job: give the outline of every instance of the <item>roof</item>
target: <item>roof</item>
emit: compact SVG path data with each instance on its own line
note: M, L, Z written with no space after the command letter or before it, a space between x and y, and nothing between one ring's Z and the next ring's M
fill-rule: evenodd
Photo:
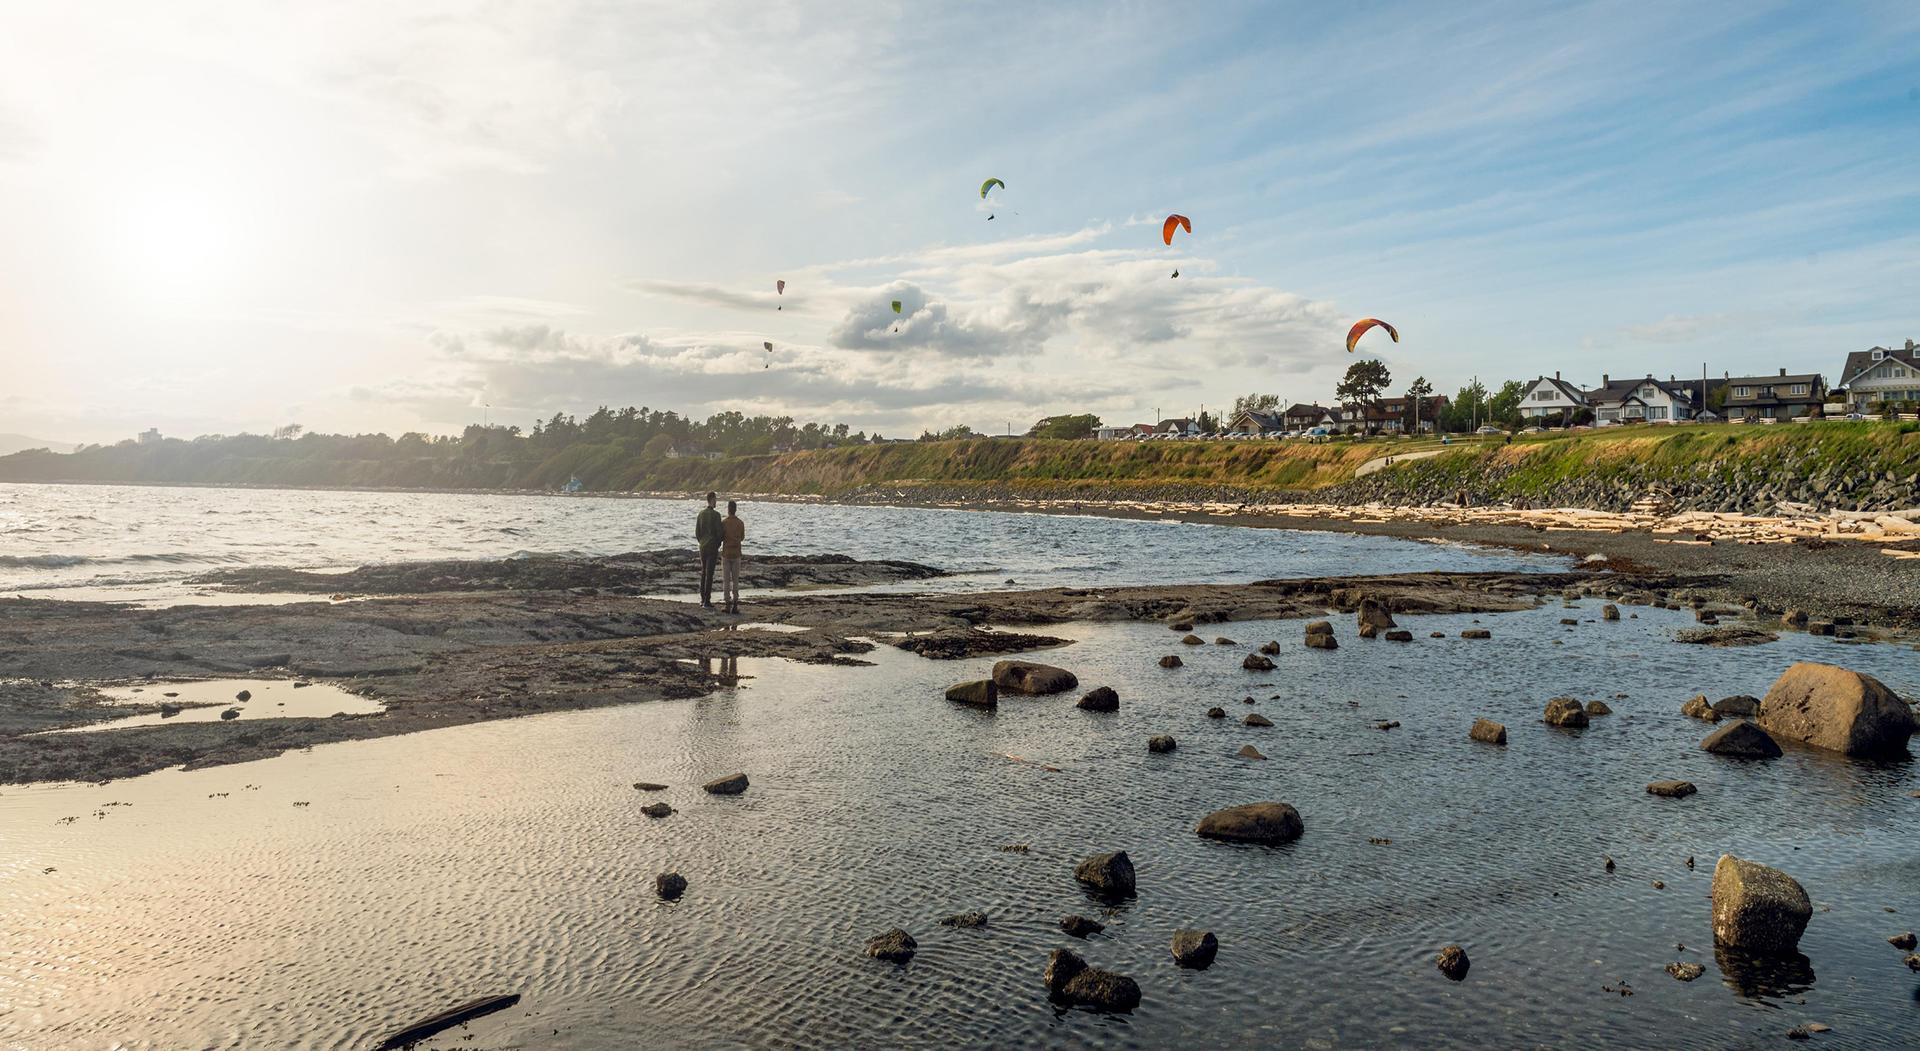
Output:
M1757 407L1771 405L1816 403L1820 401L1820 389L1823 385L1823 377L1818 374L1776 375L1769 376L1745 377L1730 377L1725 381L1729 386L1726 402L1728 407ZM1770 395L1762 392L1769 388L1786 388L1796 384L1808 385L1808 393L1800 395L1778 392ZM1742 385L1761 389L1744 397L1738 395L1737 391Z
M1231 419L1236 422L1244 417L1262 430L1273 429L1279 429L1284 425L1282 416L1279 412L1259 410L1243 410Z
M1584 404L1587 398L1585 393L1556 377L1546 377L1544 375L1539 377L1529 386L1529 390L1538 387L1540 383L1545 382L1555 387L1568 400L1577 404Z
M1849 353L1844 362L1839 385L1844 386L1849 385L1863 373L1890 358L1915 369L1920 369L1920 350L1880 347L1876 346L1866 351ZM1878 360L1873 356L1876 352L1881 356Z
M1174 428L1185 430L1196 425L1192 418L1168 418L1163 420L1156 426L1155 430Z
M1314 404L1296 403L1285 410L1284 415L1288 417L1301 416L1317 416L1332 415L1337 417L1338 413L1333 410Z
M1593 402L1623 403L1644 385L1651 384L1671 397L1691 400L1692 394L1687 385L1676 381L1662 381L1650 375L1646 376L1614 379L1610 377L1600 386L1585 392L1586 399Z

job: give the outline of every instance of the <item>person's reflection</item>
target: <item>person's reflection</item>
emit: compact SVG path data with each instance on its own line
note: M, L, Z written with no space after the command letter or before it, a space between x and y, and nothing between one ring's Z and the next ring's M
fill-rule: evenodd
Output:
M700 659L700 666L703 673L709 677L718 679L721 683L730 687L738 684L738 655L725 654L718 657L704 656Z

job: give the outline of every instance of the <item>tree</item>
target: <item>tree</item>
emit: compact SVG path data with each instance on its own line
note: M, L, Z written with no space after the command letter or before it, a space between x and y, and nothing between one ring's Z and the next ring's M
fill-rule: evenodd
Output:
M1236 418L1243 412L1270 412L1278 410L1281 406L1281 396L1277 394L1248 394L1236 398L1229 419Z
M1101 426L1101 419L1095 414L1051 415L1038 421L1028 432L1030 437L1065 439L1081 439L1091 437L1094 431Z
M670 453L674 446L673 438L664 433L657 433L647 441L642 450L642 455L648 458L657 459L664 458Z
M1490 400L1487 409L1487 418L1511 430L1520 424L1520 404L1529 385L1520 381L1506 381Z
M290 423L276 429L272 433L272 437L277 440L290 440L298 438L305 428L297 423Z
M1213 433L1220 429L1216 420L1206 412L1203 409L1195 419L1195 423L1201 433Z
M1336 388L1336 397L1346 404L1370 407L1376 403L1381 392L1386 390L1391 380L1390 373L1384 362L1376 359L1367 359L1354 362L1348 369L1342 381Z
M1434 390L1431 385L1422 375L1410 383L1406 390L1406 395L1409 400L1408 412L1410 418L1406 427L1407 433L1417 433L1419 429L1418 422L1422 419L1433 419L1432 404L1428 402Z

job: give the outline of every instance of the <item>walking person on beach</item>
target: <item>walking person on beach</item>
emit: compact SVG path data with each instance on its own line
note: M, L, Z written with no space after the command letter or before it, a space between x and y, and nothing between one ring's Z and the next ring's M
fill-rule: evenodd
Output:
M722 518L716 508L717 494L710 491L706 496L706 508L697 515L695 533L700 555L700 594L702 608L713 609L712 594L715 571L723 536Z
M723 521L723 537L721 551L724 611L731 614L739 614L739 576L742 554L742 546L746 533L743 520L737 516L737 502L729 500L727 508L727 514Z

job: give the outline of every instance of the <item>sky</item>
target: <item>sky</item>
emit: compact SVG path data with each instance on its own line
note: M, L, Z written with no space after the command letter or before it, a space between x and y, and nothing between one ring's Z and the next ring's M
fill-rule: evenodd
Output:
M1845 353L1920 337L1920 4L1373 3L1289 4L506 0L272 2L0 0L0 430L62 441L112 442L153 426L172 436L265 431L289 423L338 432L454 432L470 422L519 423L605 405L792 415L897 436L962 424L994 434L1054 413L1091 412L1117 425L1222 408L1250 392L1325 403L1349 362L1343 334L1361 316L1394 322L1400 342L1369 334L1360 351L1388 363L1396 391L1422 375L1440 391L1558 372L1587 386L1607 375L1837 371ZM1161 220L1186 214L1194 232L1162 245ZM984 178L1007 184L982 203Z

